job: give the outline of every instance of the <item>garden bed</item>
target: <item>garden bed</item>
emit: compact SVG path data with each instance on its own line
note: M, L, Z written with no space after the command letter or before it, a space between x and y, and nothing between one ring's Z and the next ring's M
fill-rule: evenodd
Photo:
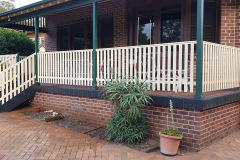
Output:
M51 121L46 123L52 123L52 124L78 132L89 135L91 137L93 137L104 140L107 140L107 136L105 132L106 129L107 128L96 124L90 123L86 121L82 121L73 119L70 117L66 117L66 115L63 119ZM140 143L134 144L128 145L130 144L120 144L140 151L146 152L150 152L159 148L159 142L152 140L149 139L145 141ZM52 117L53 113L53 111L49 112L49 111L35 113L31 111L26 111L28 112L21 113L23 114L30 117L43 121L45 121L48 117Z
M47 123L51 123L55 125L56 125L78 132L82 133L87 134L92 137L95 137L101 139L106 139L105 128L105 127L90 123L86 121L81 121L73 119L72 119L69 117L64 117L63 119L57 120L55 120ZM48 117L52 117L53 112L41 112L35 113L31 111L29 112L24 112L23 114L30 117L43 121L45 121Z

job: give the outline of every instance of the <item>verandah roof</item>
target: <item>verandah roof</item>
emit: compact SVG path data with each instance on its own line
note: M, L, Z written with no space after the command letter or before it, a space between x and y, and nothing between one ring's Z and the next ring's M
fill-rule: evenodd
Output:
M92 3L101 1L103 0L43 0L39 2L38 2L10 11L0 14L0 27L12 28L16 29L27 30L34 30L34 26L25 26L19 25L14 23L33 18L37 16L46 16L46 15L55 13L60 12L66 10L73 9L78 7L92 4ZM47 31L42 28L39 29L43 31L43 33Z

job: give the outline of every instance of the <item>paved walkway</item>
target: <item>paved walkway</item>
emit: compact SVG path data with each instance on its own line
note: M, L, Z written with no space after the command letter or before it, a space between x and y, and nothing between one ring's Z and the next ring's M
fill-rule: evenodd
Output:
M157 153L153 153L147 154L125 147L108 143L108 142L89 137L89 136L66 129L47 123L27 117L17 112L12 112L10 113L0 113L0 160L45 160L49 159L52 160L73 160L77 159L82 160L164 160L168 159L185 160L227 160L240 160L240 131L236 132L224 139L214 144L198 153L187 153L184 155L173 158L164 157Z

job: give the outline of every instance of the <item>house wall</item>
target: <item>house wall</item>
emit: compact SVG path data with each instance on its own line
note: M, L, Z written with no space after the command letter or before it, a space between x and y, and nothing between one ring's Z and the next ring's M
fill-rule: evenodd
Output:
M238 0L236 4L236 44L234 44L238 47L240 47L240 1Z
M127 46L127 25L126 0L110 0L112 1L102 2L104 3L99 3L98 8L98 14L100 15L102 14L113 13L114 31L114 46L119 47L123 46ZM75 9L61 13L50 15L46 17L46 21L48 32L46 36L46 51L56 51L57 49L57 26L62 24L60 23L62 23L80 19L88 17L92 17L92 6L87 6L76 9Z
M219 41L221 44L240 47L240 2L237 0L221 0L220 5L220 13L221 11L220 22ZM129 15L127 15L127 0L111 0L103 3L99 3L99 10L98 15L109 13L113 13L114 23L114 46L116 47L127 46L128 44L129 33L128 32L128 19ZM92 16L92 6L86 6L88 7L83 7L69 11L47 16L46 21L48 32L46 36L46 51L57 51L57 26L69 21L76 20Z
M240 47L240 1L238 0L221 0L221 16L220 35L220 42L221 44L233 46Z
M29 32L31 33L27 33L27 37L31 38L32 40L34 38L35 40L35 33L33 32ZM39 33L39 37L45 37L46 35L46 33Z
M240 102L230 104L203 111L195 110L192 109L174 108L174 119L177 129L183 132L184 138L181 143L181 147L188 150L194 151L198 151L212 143L218 140L239 128L240 120ZM39 105L41 108L41 110L53 110L61 113L66 116L70 116L76 119L85 120L105 126L107 125L114 111L114 106L107 101L103 99L90 98L47 93L37 92L31 105ZM163 106L146 106L142 111L143 115L149 123L150 137L159 140L159 133L162 129L167 127L167 115L170 117L169 107Z

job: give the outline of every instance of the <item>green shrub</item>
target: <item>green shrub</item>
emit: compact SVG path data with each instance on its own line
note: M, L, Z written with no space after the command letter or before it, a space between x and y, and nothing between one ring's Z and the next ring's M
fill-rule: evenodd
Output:
M118 81L108 82L104 87L104 93L107 98L111 101L111 103L121 108L124 113L131 119L134 120L138 120L136 119L141 118L141 116L139 108L143 107L148 104L151 99L149 95L148 94L148 85L147 83L143 83L138 80L120 80L122 81L116 80Z
M27 56L33 53L34 53L34 42L30 39L27 37L26 33L20 32L14 30L8 29L0 28L0 55L11 54L15 54L18 52L19 52L21 56Z
M125 115L120 108L117 108L106 129L106 132L108 136L107 140L112 141L116 142L114 143L124 142L130 144L137 142L139 142L145 140L148 136L148 125L146 121L142 118L138 118L138 120L137 121L133 121L126 116Z
M142 117L140 112L140 108L148 104L151 99L148 93L148 84L142 83L138 80L120 80L122 81L117 80L117 81L108 82L104 87L104 95L110 100L112 104L116 105L118 107L115 112L110 122L109 123L106 131L108 136L108 140L112 140L116 142L123 142L132 143L141 141L147 138L148 134L148 126Z

